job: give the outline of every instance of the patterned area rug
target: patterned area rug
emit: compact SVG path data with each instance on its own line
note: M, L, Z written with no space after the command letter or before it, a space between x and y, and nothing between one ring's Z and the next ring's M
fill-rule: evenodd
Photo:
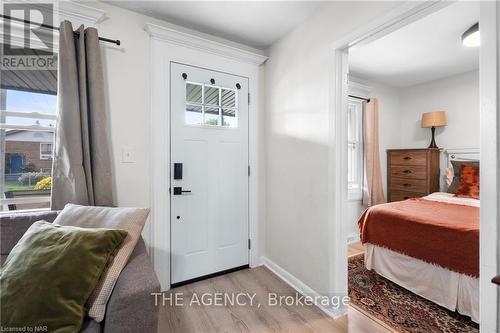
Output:
M471 332L479 332L479 326L470 320L470 318L448 310L413 293L380 276L373 271L369 271L365 268L363 254L349 257L348 266L348 273L349 294L351 305L394 330L398 332L448 332L452 333Z

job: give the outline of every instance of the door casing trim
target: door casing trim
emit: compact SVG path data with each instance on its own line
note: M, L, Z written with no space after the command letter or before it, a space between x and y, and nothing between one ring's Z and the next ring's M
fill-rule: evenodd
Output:
M148 107L150 111L150 195L151 207L150 220L143 233L156 272L163 290L170 290L170 200L168 189L170 182L170 64L174 62L231 74L248 78L251 101L248 109L249 119L249 161L252 171L249 181L248 207L249 215L249 236L253 244L249 252L249 266L254 267L260 265L260 258L264 242L262 223L264 219L265 201L264 126L263 101L260 97L261 91L262 70L260 66L267 58L259 54L252 58L260 61L248 61L248 51L236 52L233 45L217 44L218 52L212 52L206 48L206 41L182 32L177 37L186 39L189 45L161 37L163 33L168 36L172 33L172 29L159 27L146 24L145 29L150 34L150 99ZM225 48L232 54L230 58L223 52ZM196 40L200 40L200 45L196 45Z

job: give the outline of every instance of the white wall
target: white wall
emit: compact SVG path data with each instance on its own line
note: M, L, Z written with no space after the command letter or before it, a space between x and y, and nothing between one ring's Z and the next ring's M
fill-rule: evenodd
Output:
M118 47L107 43L101 43L103 60L103 65L105 72L105 82L108 111L110 115L111 139L113 150L114 176L116 200L116 204L120 206L127 206L150 207L150 197L149 188L150 184L149 165L150 152L149 147L150 136L149 92L149 39L144 29L144 23L151 19L99 2L85 3L106 12L107 19L98 26L99 34L105 37L121 40L122 46ZM135 163L121 163L122 147L129 147L134 155Z
M436 129L436 141L438 146L442 148L462 148L479 147L479 71L473 71L421 84L402 89L400 96L402 116L400 127L400 132L402 147L413 148L427 147L430 142L430 129L420 127L421 116L423 112L438 111L446 111L448 126Z
M120 47L107 43L101 43L104 74L108 112L110 116L110 127L114 169L115 203L119 206L144 207L151 207L150 182L154 180L150 179L150 93L149 89L150 81L149 73L150 59L149 36L144 30L144 23L159 21L101 2L86 2L85 5L103 10L108 18L97 26L100 36L122 41ZM126 146L134 155L135 163L122 163L122 150ZM150 234L151 220L149 219L142 234L146 242L150 245Z
M330 270L329 263L328 206L334 204L327 201L329 118L329 96L332 78L333 54L332 43L344 37L354 29L396 6L398 2L335 2L324 4L314 15L269 49L269 59L266 65L266 126L267 166L266 170L267 188L266 256L319 293L329 293Z
M418 148L427 147L430 142L431 136L430 129L420 127L421 113L441 110L446 112L448 126L436 128L436 143L441 148L478 148L480 143L480 130L479 121L480 117L479 106L479 74L477 70L401 89L400 96L401 109L403 114L400 126L400 134L402 147L409 148ZM441 190L446 191L446 186L444 182L447 164L446 154L442 152L441 157L440 178Z
M400 128L402 119L401 110L401 101L399 93L397 89L384 85L373 82L372 85L373 88L372 92L373 96L379 98L379 131L380 135L379 140L379 146L384 194L387 200L387 150L390 149L401 148L402 146L398 129Z

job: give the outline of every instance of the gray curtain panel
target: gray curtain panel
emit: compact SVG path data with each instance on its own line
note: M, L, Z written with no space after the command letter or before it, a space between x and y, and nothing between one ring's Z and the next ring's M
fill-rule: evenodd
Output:
M108 137L108 121L105 106L103 77L97 29L93 28L84 29L82 25L78 30L79 34L75 34L70 21L61 22L59 42L58 120L55 138L55 148L53 164L52 199L51 208L55 210L62 209L66 203L72 203L84 205L113 206L113 200L111 170L110 143Z

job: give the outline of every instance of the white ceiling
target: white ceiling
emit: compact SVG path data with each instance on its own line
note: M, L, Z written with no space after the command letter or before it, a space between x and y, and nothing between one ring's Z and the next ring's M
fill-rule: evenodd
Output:
M146 15L182 26L263 50L285 35L309 16L321 5L321 1L181 1L114 1L108 1L108 3Z
M350 50L349 57L350 75L360 78L380 82L395 87L405 87L442 78L476 69L479 67L479 48L472 48L464 47L461 43L461 34L479 20L479 2L470 2L466 1L454 3L434 13L408 25L390 34L361 47Z

